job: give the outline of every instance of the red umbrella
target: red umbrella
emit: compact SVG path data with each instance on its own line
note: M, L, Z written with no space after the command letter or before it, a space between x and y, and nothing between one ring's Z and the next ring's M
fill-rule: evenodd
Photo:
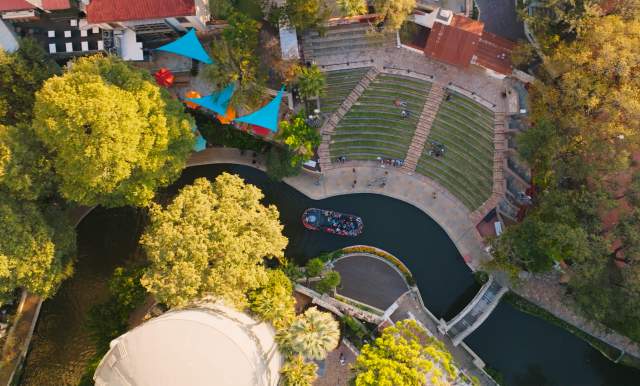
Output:
M173 85L175 78L175 77L169 69L165 68L160 68L154 75L155 78L158 85L165 87L169 87Z

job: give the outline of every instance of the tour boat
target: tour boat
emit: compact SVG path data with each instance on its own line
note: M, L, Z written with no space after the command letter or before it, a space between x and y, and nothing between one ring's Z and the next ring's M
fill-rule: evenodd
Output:
M363 222L361 218L352 214L346 214L330 210L326 210L314 208L307 208L302 215L302 221L305 228L312 230L325 232L337 235L355 237L362 233L363 229Z

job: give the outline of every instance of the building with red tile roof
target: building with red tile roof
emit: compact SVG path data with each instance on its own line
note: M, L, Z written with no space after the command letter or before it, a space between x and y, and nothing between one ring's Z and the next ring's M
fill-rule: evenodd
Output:
M432 21L424 51L425 55L451 65L466 68L473 64L484 68L494 75L501 77L512 74L513 69L510 54L514 47L514 43L497 35L484 30L484 23L459 15L455 15L448 20L436 18Z
M88 22L93 24L123 21L129 21L149 19L163 19L169 17L184 17L196 15L196 0L91 0L86 9Z

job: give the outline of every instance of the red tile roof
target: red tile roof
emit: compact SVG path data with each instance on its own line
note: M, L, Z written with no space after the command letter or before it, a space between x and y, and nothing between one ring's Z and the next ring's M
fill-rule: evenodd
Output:
M479 21L474 20L460 15L454 15L451 22L450 26L481 36L483 33L484 27L484 23Z
M69 2L69 0L42 0L42 8L46 10L60 10L72 8Z
M192 16L196 14L195 0L92 0L86 10L88 23L96 23L150 19L158 19L177 16Z
M485 31L480 39L476 52L471 63L479 65L505 75L511 75L513 68L510 58L511 52L515 46L515 43L489 32Z
M24 0L0 0L0 12L11 11L31 10L37 8L31 4Z
M424 51L426 55L446 63L462 67L467 67L476 51L480 36L475 33L451 26L436 22L433 26L428 38L426 47Z

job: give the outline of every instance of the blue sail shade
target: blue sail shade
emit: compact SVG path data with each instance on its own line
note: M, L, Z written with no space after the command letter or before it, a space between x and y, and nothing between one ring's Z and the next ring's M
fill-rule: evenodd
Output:
M192 127L192 132L197 135L195 143L193 149L196 152L198 152L206 149L206 146L207 142L203 137L197 130L197 126Z
M238 122L242 122L266 128L276 133L278 129L278 120L279 108L284 91L284 85L280 90L275 98L260 109L252 113L235 119Z
M183 98L186 100L197 104L210 110L211 110L220 115L225 115L230 101L232 96L235 89L235 84L231 83L224 89L218 92L203 97L197 98Z
M157 50L164 51L187 57L200 61L207 64L212 64L213 62L201 44L196 35L195 29L191 29L187 34L172 42L155 49Z

